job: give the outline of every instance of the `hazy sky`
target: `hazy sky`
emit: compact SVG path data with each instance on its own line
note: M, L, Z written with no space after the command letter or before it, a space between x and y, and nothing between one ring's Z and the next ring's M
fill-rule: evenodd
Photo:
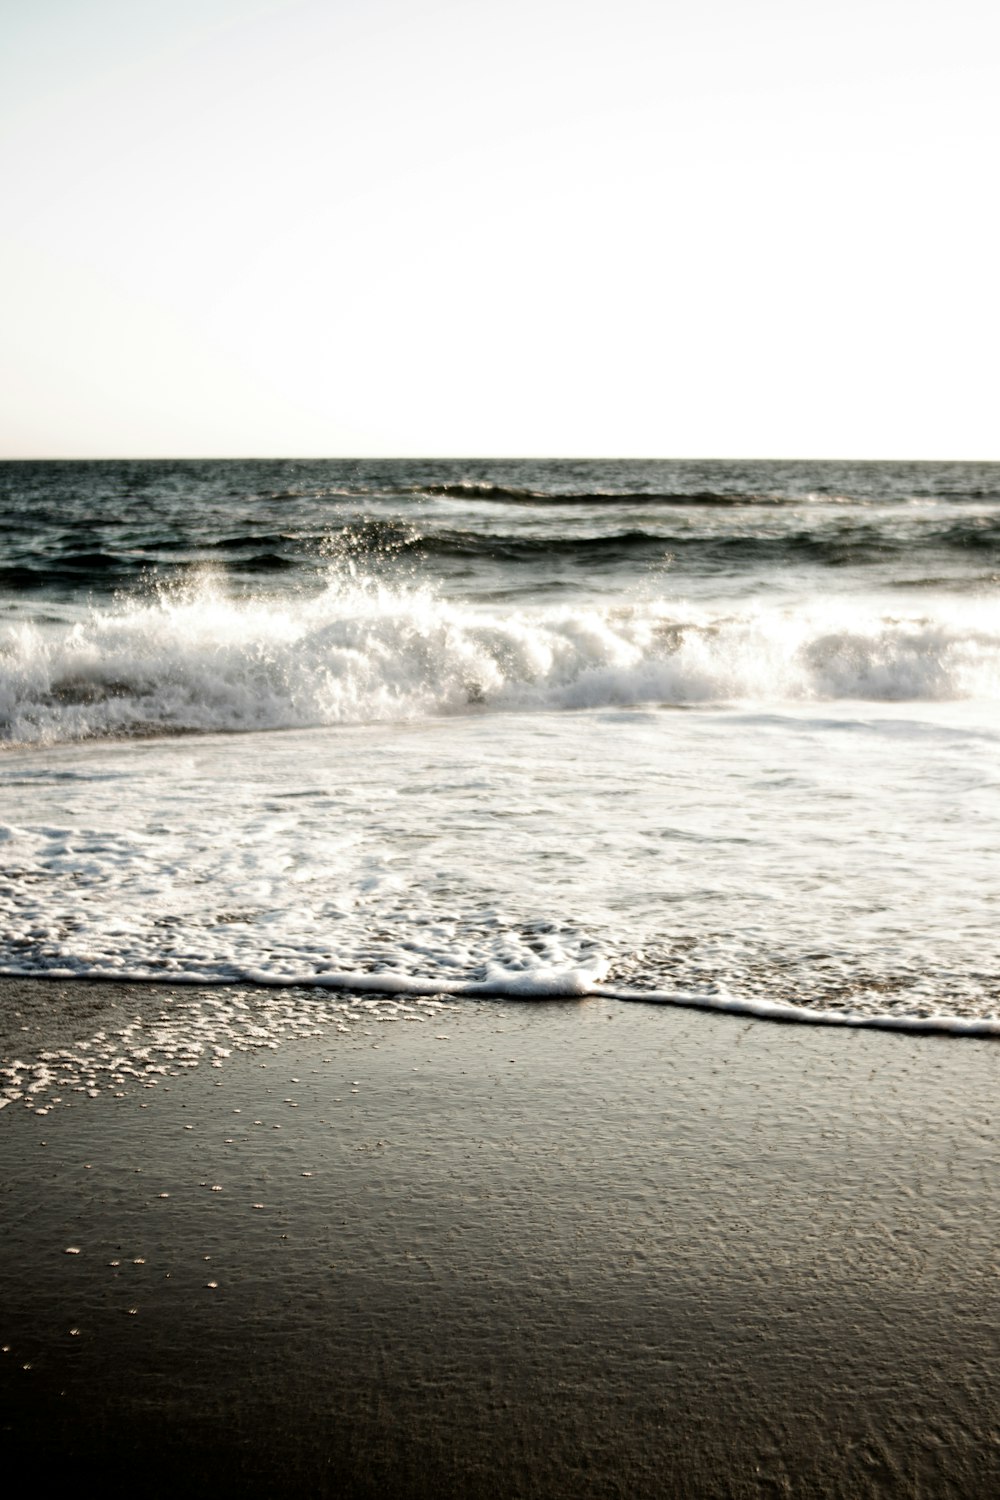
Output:
M0 276L0 455L530 455L999 457L1000 8L991 0L572 0L0 0Z

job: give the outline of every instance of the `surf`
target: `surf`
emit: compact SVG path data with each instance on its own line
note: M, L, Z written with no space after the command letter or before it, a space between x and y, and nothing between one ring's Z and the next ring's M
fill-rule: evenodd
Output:
M83 739L402 722L467 714L620 706L845 701L1000 700L1000 604L990 599L943 599L906 612L855 598L723 609L666 598L524 608L474 605L440 597L432 588L384 583L380 576L336 570L316 596L234 595L211 573L198 573L181 587L125 597L109 607L93 607L74 624L11 623L0 636L0 735L8 745L51 744Z

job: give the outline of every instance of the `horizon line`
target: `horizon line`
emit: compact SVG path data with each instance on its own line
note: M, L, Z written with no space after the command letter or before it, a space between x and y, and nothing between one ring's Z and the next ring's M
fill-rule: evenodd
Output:
M936 457L872 456L857 455L846 457L811 455L742 455L532 454L491 455L486 453L381 454L361 453L339 454L267 453L237 454L107 454L57 455L28 454L0 456L0 464L36 463L229 463L275 462L326 463L417 463L456 462L489 464L500 463L707 463L932 464L1000 464L1000 458L940 456Z

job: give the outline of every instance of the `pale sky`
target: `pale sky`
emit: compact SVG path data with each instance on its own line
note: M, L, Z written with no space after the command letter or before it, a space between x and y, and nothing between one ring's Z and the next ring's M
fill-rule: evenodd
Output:
M0 457L472 455L999 458L1000 7L992 0L658 0L0 0Z

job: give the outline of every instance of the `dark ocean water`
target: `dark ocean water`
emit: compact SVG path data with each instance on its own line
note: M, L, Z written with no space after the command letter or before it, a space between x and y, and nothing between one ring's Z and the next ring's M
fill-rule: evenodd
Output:
M653 568L668 567L681 588L724 580L739 588L786 569L803 570L824 587L840 587L845 569L896 587L943 583L961 589L994 582L1000 550L1000 466L978 464L563 462L392 462L17 463L0 466L1 588L21 605L27 597L71 604L188 579L193 569L211 570L242 591L321 588L334 561L407 571L461 598L558 590L607 591Z
M4 856L0 972L314 984L424 996L492 990L515 996L604 991L811 1017L992 1030L999 1003L1000 465L969 464L392 461L15 463L0 466L0 845Z

